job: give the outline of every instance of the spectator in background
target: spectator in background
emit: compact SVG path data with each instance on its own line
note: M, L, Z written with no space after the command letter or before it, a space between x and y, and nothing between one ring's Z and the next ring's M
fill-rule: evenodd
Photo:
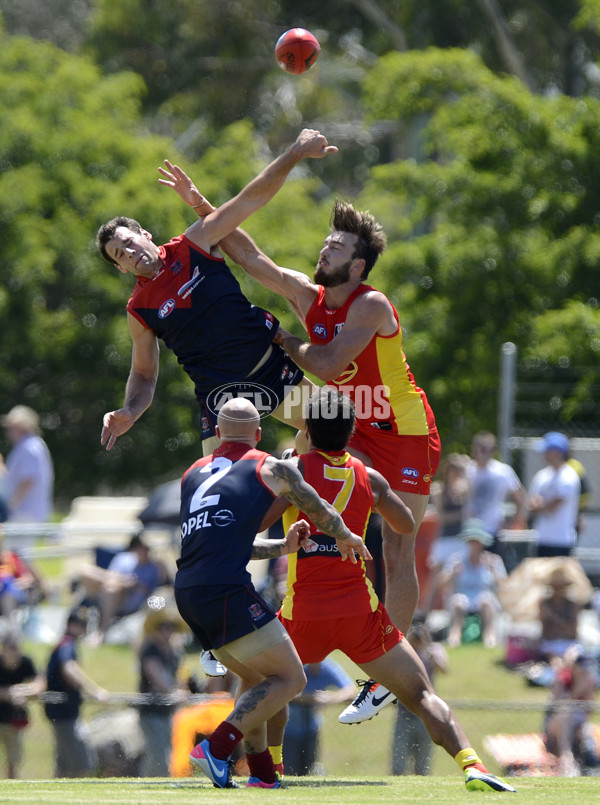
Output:
M3 635L0 656L0 741L6 758L8 779L18 778L23 752L23 733L29 722L27 711L24 706L27 699L36 696L45 689L45 678L38 674L31 658L22 654L19 637L15 631L9 630Z
M506 571L501 558L487 549L493 544L493 537L484 527L481 521L471 518L465 524L459 536L467 545L466 555L456 555L448 560L442 575L442 583L447 585L452 591L447 605L451 618L448 644L453 647L460 645L462 641L462 630L466 614L476 614L480 617L483 641L486 647L493 647L496 643L495 622L500 606L496 593L498 583L506 577Z
M392 775L404 775L411 772L410 766L414 767L414 774L424 776L430 774L433 743L422 721L399 702L394 731L392 749ZM434 685L434 678L437 672L447 673L448 668L448 656L444 647L439 643L434 643L427 625L423 622L413 622L406 638L422 661L430 680Z
M549 595L541 600L539 610L539 617L542 627L541 632L540 653L546 660L562 655L577 642L578 621L582 606L569 597L570 578L563 568L558 567L551 574L549 580Z
M580 762L582 729L589 717L590 705L594 700L598 682L593 660L587 657L580 646L571 646L557 664L556 675L552 690L552 701L545 715L544 728L544 737L547 750L559 758L559 773L563 776L579 776L581 772Z
M440 574L446 561L454 554L463 552L465 547L464 542L460 540L459 534L468 515L468 508L470 504L470 488L467 476L468 456L451 452L442 463L442 476L440 481L434 481L431 488L431 501L439 521L439 533L431 548L428 559L431 575L424 608L426 612L431 609L440 590Z
M14 522L40 523L48 521L52 513L53 504L52 500L54 475L52 460L47 446L41 437L38 414L26 405L16 405L0 420L11 448L5 462L0 456L0 475L5 476L7 500L7 521Z
M96 764L95 756L82 734L79 719L83 693L100 702L107 701L108 693L88 676L78 663L76 642L85 635L88 623L88 611L81 607L69 614L65 632L59 643L51 653L46 671L47 691L65 695L56 701L47 701L44 706L45 713L53 728L55 740L55 777L67 777L71 778L87 776L92 772Z
M569 556L575 543L581 485L579 477L575 469L566 462L570 451L570 445L567 436L558 432L550 432L545 434L538 449L543 455L547 465L534 475L530 487L529 509L533 516L533 527L537 534L537 553L538 557Z
M140 694L156 694L155 701L143 704L139 706L140 724L144 735L146 747L143 757L141 771L144 777L168 777L172 743L172 716L178 704L187 700L191 691L178 679L178 674L183 648L180 634L185 625L179 615L166 607L150 611L145 620L143 631L143 641L138 653L140 666Z
M99 612L98 629L89 635L87 642L94 644L102 643L111 624L116 617L125 617L139 610L150 595L160 586L169 582L168 573L163 563L152 556L150 548L140 535L134 535L125 551L118 553L112 560L107 569L92 565L83 565L78 580L81 589L78 593L78 603L84 602L89 605L97 605Z
M45 595L45 585L40 575L14 551L5 549L3 545L3 535L0 528L0 616L11 618L18 608L28 604L38 603Z
M471 489L471 502L469 508L469 516L481 520L484 527L493 537L492 550L497 553L497 535L502 528L521 528L525 526L527 496L519 478L511 467L493 457L497 444L495 435L488 431L481 431L475 434L472 443L472 459L468 468L468 476ZM513 516L507 517L506 503L512 503L515 509Z
M567 456L567 464L576 471L580 481L580 491L578 505L578 512L576 526L577 538L585 526L583 514L588 507L591 501L593 496L588 474L584 465L572 455L570 444L569 446L569 452Z
M321 662L304 665L307 681L305 689L289 703L289 718L284 734L283 755L286 775L303 776L311 774L319 756L319 736L323 720L321 711L324 706L350 701L355 697L356 687L348 675L341 666L328 657Z

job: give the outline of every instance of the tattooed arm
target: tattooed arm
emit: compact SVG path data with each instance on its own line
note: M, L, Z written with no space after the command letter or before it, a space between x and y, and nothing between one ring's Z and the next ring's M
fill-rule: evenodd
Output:
M282 495L300 510L305 513L322 532L338 540L351 550L346 555L355 563L354 549L358 552L363 559L370 559L371 556L362 538L353 534L347 527L338 513L331 504L322 499L312 487L306 483L298 469L291 462L278 460L271 458L264 461L261 470L261 477L265 484L277 495Z
M268 559L280 557L284 555L297 552L301 546L305 544L309 536L310 531L309 524L304 520L299 520L292 524L286 536L282 539L274 540L258 537L255 537L251 559Z

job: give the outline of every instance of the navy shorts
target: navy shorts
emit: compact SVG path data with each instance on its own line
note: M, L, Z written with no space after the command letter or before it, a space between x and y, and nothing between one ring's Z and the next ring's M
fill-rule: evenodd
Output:
M280 346L273 344L268 358L259 369L240 382L224 384L211 392L207 397L197 397L201 410L202 440L215 436L218 412L222 404L233 397L244 396L254 404L262 418L272 413L282 404L288 388L299 384L305 373L287 354Z
M217 649L228 643L252 633L264 626L276 617L275 613L259 595L251 584L226 588L222 585L205 585L191 588L175 589L175 599L180 614L200 643L204 650Z

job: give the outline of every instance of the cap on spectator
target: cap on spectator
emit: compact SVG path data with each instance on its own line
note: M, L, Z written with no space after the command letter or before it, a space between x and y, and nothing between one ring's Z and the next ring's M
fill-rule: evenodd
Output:
M491 546L493 542L493 536L486 530L482 521L473 517L465 522L458 536L458 538L464 541L473 540L479 542L485 547Z
M39 416L34 410L27 406L23 405L16 405L5 415L0 418L0 423L5 427L15 425L21 427L28 432L37 432L39 429Z
M560 451L565 455L569 454L570 445L568 437L564 434L559 432L547 432L544 436L538 447L538 452L544 452L550 449L555 449Z

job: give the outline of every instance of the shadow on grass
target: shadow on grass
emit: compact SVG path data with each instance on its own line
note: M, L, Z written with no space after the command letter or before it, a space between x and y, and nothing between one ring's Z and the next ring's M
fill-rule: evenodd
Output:
M143 778L91 778L83 779L79 778L76 782L88 785L99 785L108 786L115 785L124 786L129 785L134 786L138 789L159 787L184 788L193 788L204 789L208 787L209 780L197 780L190 778L157 778L153 779ZM333 787L354 787L377 786L384 787L390 784L384 780L378 779L368 780L356 778L325 778L304 776L306 777L286 777L282 789L299 787L306 788ZM50 781L39 781L39 783L49 782L56 783L73 783L73 779L58 779ZM240 788L245 786L244 780L240 778Z

